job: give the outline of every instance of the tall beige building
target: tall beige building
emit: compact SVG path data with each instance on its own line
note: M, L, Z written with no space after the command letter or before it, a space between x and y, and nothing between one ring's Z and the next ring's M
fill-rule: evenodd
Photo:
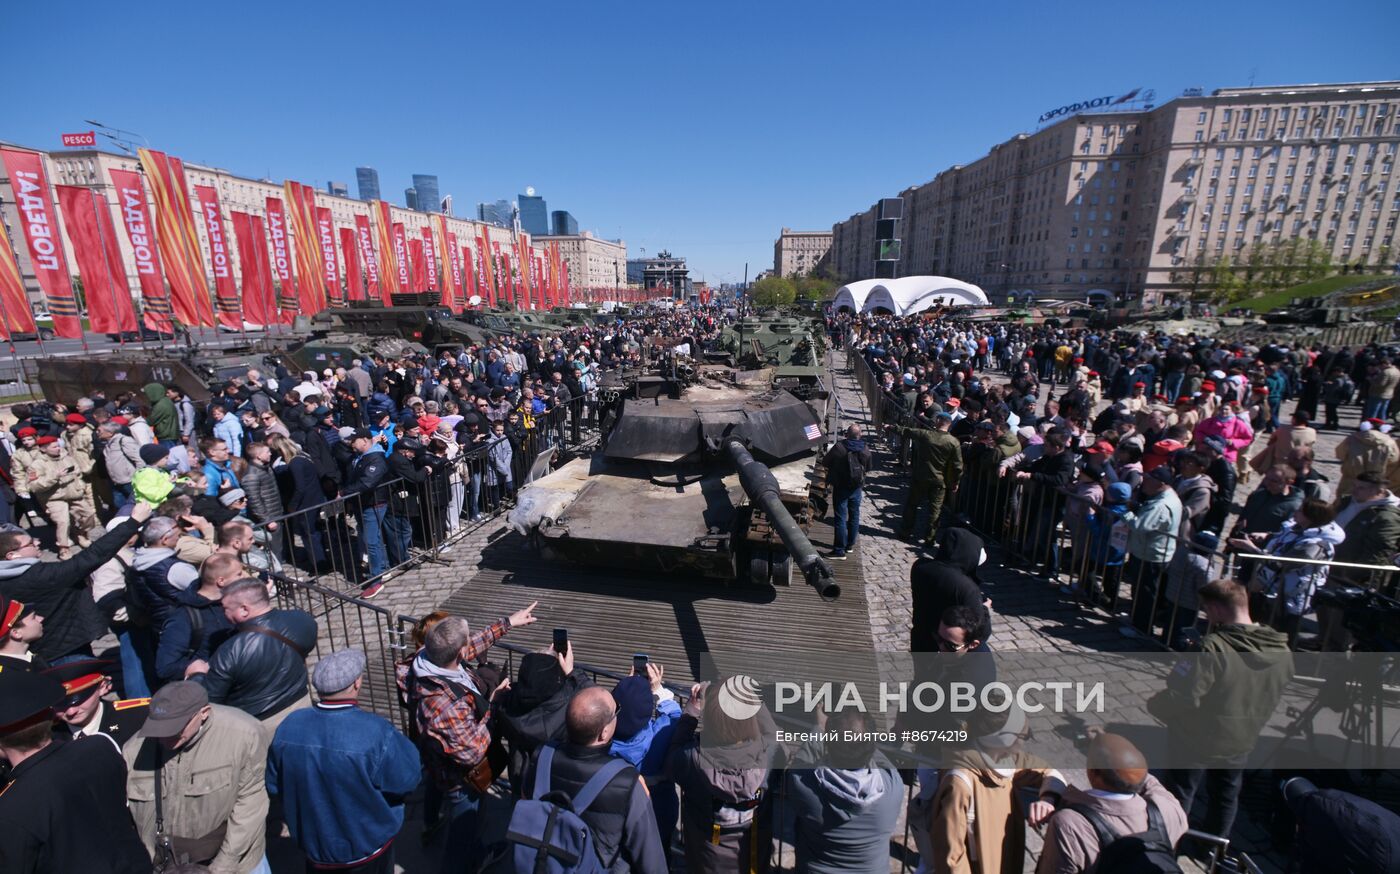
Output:
M774 271L777 276L788 277L805 275L814 270L831 249L833 236L831 232L823 231L793 231L784 226L774 246Z
M627 278L627 253L625 241L598 238L590 232L585 231L577 235L559 236L554 235L533 237L531 242L542 244L555 243L559 245L561 258L567 263L571 283L574 288L617 289L625 286Z
M980 285L993 300L1029 297L1152 303L1191 292L1222 257L1246 258L1250 247L1296 239L1317 240L1329 249L1335 262L1389 269L1396 259L1395 228L1400 212L1400 180L1396 173L1396 153L1400 140L1400 81L1219 89L1207 95L1187 93L1151 110L1121 112L1081 112L1031 134L1019 134L970 164L953 166L926 183L905 189L898 275L942 274ZM833 226L832 269L848 279L873 277L875 211L873 207Z
M45 166L51 185L76 185L94 188L108 204L119 242L129 287L134 298L140 298L134 253L118 210L117 197L110 174L111 169L139 171L139 163L134 157L95 150L67 150L45 154ZM265 217L267 197L284 198L282 184L237 176L219 169L188 163L184 164L194 215L201 214L194 187L207 185L217 189L224 218L224 232L238 288L242 290L242 265L229 214L233 210ZM28 251L15 208L15 199L3 167L0 163L0 217L15 251L25 288L36 309L43 307L43 298L33 272ZM343 278L346 255L340 250L338 228L354 228L356 215L369 217L372 205L365 201L316 191L316 205L329 208L337 231L336 248ZM492 244L499 243L503 251L513 251L511 230L460 218L446 218L448 232L457 236L457 245L476 251L478 235L484 232ZM392 222L404 224L407 239L420 239L430 220L430 214L393 206L391 210ZM196 225L207 281L213 283L207 228L197 219ZM79 270L66 232L61 236L69 273L76 277ZM535 255L542 255L546 248L536 240L531 241ZM287 231L296 247L295 229L289 225ZM625 277L625 246L620 260ZM462 264L465 283L470 265ZM147 185L148 205L151 194ZM55 202L54 213L60 215Z

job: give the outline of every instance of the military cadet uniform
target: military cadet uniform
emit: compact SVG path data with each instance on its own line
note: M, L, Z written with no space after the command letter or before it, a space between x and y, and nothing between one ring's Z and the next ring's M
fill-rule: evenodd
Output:
M926 501L930 508L930 529L925 542L932 542L937 532L945 497L949 489L957 487L963 468L962 451L960 442L947 432L942 430L900 426L894 429L901 437L909 440L912 447L912 478L903 513L900 537L906 540L914 535L919 509Z
M0 870L8 874L48 874L52 872L82 872L92 874L148 874L153 868L127 808L126 771L124 760L105 739L85 737L66 742L54 742L45 736L46 743L15 767L0 792ZM44 674L21 671L0 671L0 737L52 720L54 707L65 695L60 682Z
M81 546L89 545L88 532L98 525L96 511L77 461L67 451L54 458L41 450L30 464L28 485L33 498L41 504L55 525L57 546L61 558L66 557L73 545L73 533ZM42 446L58 438L47 436L38 439Z
M11 631L24 617L33 613L31 606L8 597L0 592L0 643L9 637ZM0 673L6 670L27 671L42 671L48 667L47 661L31 650L23 655L0 653Z
M10 466L10 474L14 488L19 498L28 501L31 497L31 492L28 473L34 460L40 453L37 447L25 448L22 444L15 447L11 453ZM19 429L18 436L21 441L26 437L37 437L37 432L32 426Z
M149 697L114 701L101 700L85 725L73 725L60 719L55 719L54 732L56 739L67 740L83 736L103 735L112 741L119 752L127 740L133 737L146 720L149 710ZM59 711L79 704L95 693L105 679L111 678L103 672L113 663L105 660L80 660L50 668L43 673L56 679L63 685L65 697L55 709Z

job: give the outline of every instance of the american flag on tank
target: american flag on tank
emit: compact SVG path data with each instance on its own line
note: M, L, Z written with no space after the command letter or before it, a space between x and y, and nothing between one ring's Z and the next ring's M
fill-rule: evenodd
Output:
M819 426L815 424L810 424L804 427L804 434L807 440L813 441L821 439L821 431Z

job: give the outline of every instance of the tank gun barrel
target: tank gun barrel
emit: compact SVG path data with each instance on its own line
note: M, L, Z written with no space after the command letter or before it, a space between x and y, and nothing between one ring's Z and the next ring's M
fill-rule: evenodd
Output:
M824 600L834 600L840 596L840 587L836 582L830 565L818 554L805 533L781 501L779 484L768 467L756 460L738 438L730 437L723 443L723 449L736 466L742 487L751 501L763 511L808 582Z

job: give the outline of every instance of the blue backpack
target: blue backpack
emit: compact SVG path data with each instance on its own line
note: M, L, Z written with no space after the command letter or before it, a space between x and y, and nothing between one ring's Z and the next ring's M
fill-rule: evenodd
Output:
M533 789L529 797L517 802L509 822L506 838L512 870L520 874L605 874L607 867L599 857L591 829L581 816L613 779L630 766L623 759L613 759L605 765L571 798L563 791L550 791L550 777L554 748L546 746L539 752Z

